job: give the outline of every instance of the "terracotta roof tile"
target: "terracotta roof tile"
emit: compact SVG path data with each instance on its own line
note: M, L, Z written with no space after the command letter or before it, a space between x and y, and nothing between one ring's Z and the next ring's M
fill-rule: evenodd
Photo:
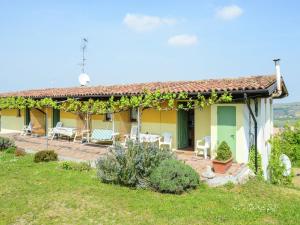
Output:
M138 94L143 92L143 90L147 89L154 91L158 89L164 92L173 92L177 93L183 91L194 93L200 92L201 93L209 92L213 90L220 91L252 90L266 89L276 82L276 75L267 75L265 76L257 76L223 79L214 79L194 81L179 81L157 82L141 83L121 85L100 86L82 87L58 88L50 88L34 90L28 90L4 93L0 94L0 97L18 96L38 98L47 97L80 97L99 96L122 95Z

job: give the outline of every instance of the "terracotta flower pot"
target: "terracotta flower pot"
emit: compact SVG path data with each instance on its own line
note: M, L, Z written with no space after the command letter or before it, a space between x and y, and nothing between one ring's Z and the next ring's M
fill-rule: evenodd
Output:
M232 163L232 158L228 159L227 161L223 161L215 160L212 161L213 165L214 172L223 174L226 173L227 170L231 167Z

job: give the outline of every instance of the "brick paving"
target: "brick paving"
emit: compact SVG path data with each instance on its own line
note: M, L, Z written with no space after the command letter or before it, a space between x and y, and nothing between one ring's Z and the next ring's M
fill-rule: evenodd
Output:
M65 160L84 161L89 161L94 162L102 155L106 154L108 146L100 145L88 145L61 139L57 140L52 140L54 141L48 140L48 149L54 150L58 154L60 158ZM7 136L14 139L17 146L31 152L35 152L46 149L46 139L43 137L21 136L18 134L1 134L1 136ZM206 170L207 166L212 166L211 160L196 156L193 151L180 151L175 151L178 159L183 161L187 164L194 168L200 175L203 180L202 173ZM241 164L233 163L232 167L224 174L216 174L216 177L236 176L245 165Z
M48 140L48 150L54 150L59 156L72 159L86 161L91 160L95 160L107 152L107 146L95 145L87 145L76 142L68 141L69 140L57 139L59 140L53 139L55 140ZM18 134L10 134L1 136L8 136L14 139L17 146L26 150L34 152L46 149L46 138L42 137L21 136Z
M213 167L212 166L212 161L209 159L203 159L202 157L196 156L195 155L193 151L176 151L177 157L178 159L183 161L187 164L194 168L200 175L206 170L207 166ZM224 176L233 175L233 176L237 175L240 171L245 165L243 164L233 163L229 170L224 174L220 174L216 173L216 176Z

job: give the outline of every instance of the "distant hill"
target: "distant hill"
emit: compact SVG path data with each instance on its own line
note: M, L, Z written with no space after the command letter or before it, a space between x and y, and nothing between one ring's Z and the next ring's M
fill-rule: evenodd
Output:
M273 108L274 112L274 126L279 127L281 127L285 125L286 123L293 124L297 121L300 120L300 102L297 102L293 103L286 103L274 104Z

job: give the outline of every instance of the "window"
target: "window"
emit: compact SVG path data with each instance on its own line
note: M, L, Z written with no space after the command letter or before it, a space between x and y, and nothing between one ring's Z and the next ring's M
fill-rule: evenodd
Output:
M130 119L132 122L136 122L137 121L138 113L137 109L135 108L131 108L130 113Z
M105 121L112 121L112 113L106 113L105 116Z

